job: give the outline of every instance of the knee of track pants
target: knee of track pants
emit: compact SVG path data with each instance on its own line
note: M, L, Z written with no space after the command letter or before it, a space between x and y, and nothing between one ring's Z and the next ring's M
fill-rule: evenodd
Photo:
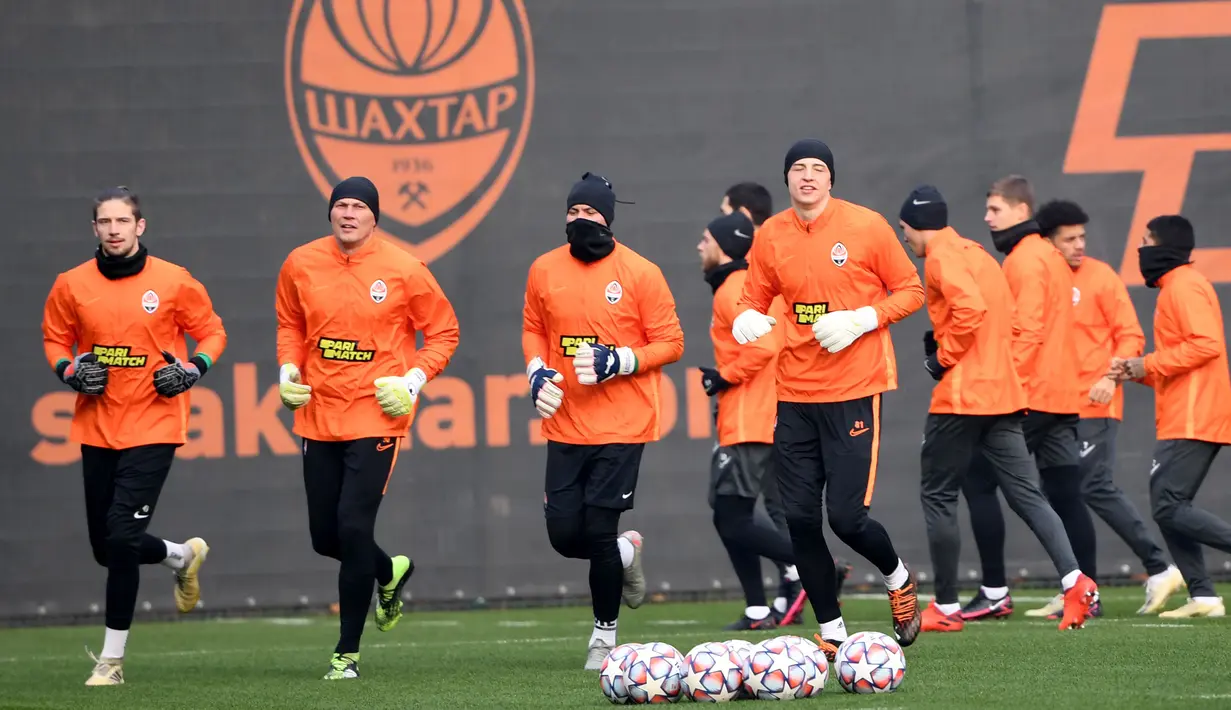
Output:
M337 538L338 551L341 558L353 558L363 555L371 556L375 544L374 535L374 525L361 521L339 522Z
M868 514L866 509L862 507L835 509L828 510L830 528L839 538L845 540L861 534L868 520Z
M140 535L120 530L112 530L108 535L106 541L106 552L105 559L100 560L97 550L95 554L95 559L105 566L118 560L131 559L134 565L139 563L139 553Z
M106 540L100 541L95 541L91 540L91 546L92 554L97 564L105 568L108 566L108 543Z
M802 533L823 533L824 516L820 507L809 508L784 501L784 511L789 529L794 536Z
M1161 529L1170 529L1177 511L1182 507L1183 501L1177 500L1171 495L1165 491L1159 490L1156 486L1151 486L1150 495L1151 511L1153 519Z
M580 518L548 518L546 522L549 541L553 548L561 555L567 558L582 559L587 559L582 521Z

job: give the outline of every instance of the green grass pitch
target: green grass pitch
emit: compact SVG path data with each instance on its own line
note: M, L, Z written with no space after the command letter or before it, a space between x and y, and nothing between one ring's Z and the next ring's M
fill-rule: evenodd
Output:
M92 666L83 646L100 651L102 626L0 629L0 708L258 708L578 708L610 706L599 690L598 673L581 670L591 623L586 607L408 614L394 631L382 635L369 623L365 635L359 681L321 681L338 630L336 617L222 619L165 623L136 623L128 645L124 687L87 688L82 685ZM832 673L822 697L797 701L811 707L896 709L963 708L1117 709L1158 708L1199 710L1231 707L1231 619L1162 620L1133 614L1141 601L1141 588L1112 588L1102 594L1107 615L1079 631L1058 632L1055 622L1025 618L1023 611L1041 604L1043 592L1022 592L1013 619L968 625L960 634L924 634L906 653L907 677L897 693L874 696L845 695ZM723 632L721 626L739 616L739 603L651 603L636 611L622 610L620 641L666 641L685 653L696 643L739 637L754 641L776 634ZM843 602L849 630L890 631L888 606L884 599L860 597ZM810 636L814 626L796 626L782 632ZM1171 600L1171 609L1183 602L1179 595Z

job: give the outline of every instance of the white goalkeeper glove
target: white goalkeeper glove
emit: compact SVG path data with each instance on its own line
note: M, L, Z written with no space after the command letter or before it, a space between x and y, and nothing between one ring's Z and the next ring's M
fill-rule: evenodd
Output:
M401 417L410 414L413 409L421 388L426 384L427 378L424 372L417 367L411 369L403 376L388 376L379 378L374 381L377 402L386 415L393 417Z
M618 375L629 375L635 372L637 367L637 359L629 347L610 348L601 344L583 343L576 348L573 360L574 370L580 384L587 385L596 385Z
M293 411L302 407L308 403L311 397L312 387L301 383L301 373L295 364L287 363L282 365L280 372L279 392L280 398L285 407Z
M852 311L848 310L836 311L819 316L812 329L816 340L831 353L835 353L847 347L862 335L879 327L878 317L874 308L869 305Z
M776 320L753 309L748 309L734 319L732 329L732 334L740 345L754 342L769 333L775 324Z
M535 357L528 365L526 370L531 389L531 397L540 416L544 418L551 418L561 406L564 394L560 386L564 379L563 375L556 370L547 367L540 357Z

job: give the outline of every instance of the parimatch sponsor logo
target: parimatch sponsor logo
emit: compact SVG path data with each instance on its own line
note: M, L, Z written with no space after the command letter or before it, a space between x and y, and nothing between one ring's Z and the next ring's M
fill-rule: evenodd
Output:
M115 346L93 345L92 350L99 362L110 367L133 368L144 368L148 360L146 355L133 355L131 346Z
M797 303L793 304L793 311L797 323L803 325L812 325L816 323L819 316L828 313L828 302L820 303Z
M563 354L568 357L574 357L577 347L584 343L592 345L596 344L598 340L597 336L585 336L568 335L560 337L560 347Z
M326 360L348 361L355 362L370 362L373 358L376 351L359 349L359 341L327 338L322 337L318 342L318 347L321 352L321 357Z

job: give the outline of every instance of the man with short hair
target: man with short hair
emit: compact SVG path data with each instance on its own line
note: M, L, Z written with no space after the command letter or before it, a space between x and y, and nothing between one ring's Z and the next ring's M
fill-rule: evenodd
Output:
M81 444L87 530L95 561L107 569L104 644L86 686L107 686L123 684L123 659L137 599L141 565L162 564L176 571L175 602L181 614L196 607L200 596L198 572L210 549L200 537L177 544L146 533L178 448L187 442L190 390L219 359L227 346L227 334L204 286L182 267L150 255L142 239L147 227L138 196L122 185L105 191L95 199L92 227L99 242L94 258L58 276L45 305L43 324L44 354L59 379L77 393L69 438ZM190 358L185 334L196 342L195 354Z
M755 228L759 228L773 213L773 203L771 194L767 188L755 182L742 182L731 186L726 192L720 205L720 211L724 214L730 214L735 211L741 212L751 220Z
M392 630L402 616L402 591L414 570L413 560L403 554L391 557L375 542L375 520L394 471L403 438L407 438L421 389L444 370L459 344L459 327L452 305L424 262L377 234L380 209L378 189L368 178L355 176L339 182L332 191L327 213L333 233L293 249L281 268L276 289L277 354L281 367L279 389L283 405L295 412L294 432L303 438L302 458L311 545L318 554L339 560L340 634L324 680L359 678L360 641L375 585L378 599L373 619L381 632ZM416 333L422 333L423 347L416 349Z
M1035 458L1044 493L1063 522L1080 569L1092 580L1095 563L1095 540L1092 520L1080 494L1081 477L1076 432L1080 406L1073 332L1072 271L1052 243L1040 235L1037 222L1033 219L1034 193L1029 181L1017 174L995 181L987 193L985 218L996 249L1006 255L1002 267L1014 299L1016 324L1013 347L1015 367L1026 388L1028 413L1022 425L1029 449ZM996 495L997 481L982 458L976 461L963 487L983 569L982 587L961 613L965 620L1006 616L1014 610L1006 579L1004 553L1004 518ZM1047 616L1064 611L1064 594L1030 615ZM1089 609L1094 616L1102 612L1096 600ZM1073 579L1065 580L1065 591L1072 586Z
M760 557L766 557L781 565L783 586L799 582L788 530L778 528L754 507L766 480L774 478L773 419L776 407L775 376L778 356L783 344L779 328L749 347L740 347L730 333L748 267L745 257L753 243L754 224L741 210L711 220L697 246L705 279L714 292L710 332L714 348L715 368L701 367L702 383L707 395L716 399L717 442L712 455L709 497L714 523L743 589L746 605L744 615L725 630L758 630L775 628L788 605L785 597L779 610L768 606L760 568ZM770 313L778 320L785 317L781 299L775 299Z
M833 558L824 539L822 510L828 513L830 526L837 536L878 568L887 587L895 633L903 646L912 644L921 624L915 580L898 555L885 528L868 515L878 472L881 395L897 386L895 357L887 327L921 308L924 296L919 276L884 217L864 207L833 197L834 157L826 143L806 138L789 147L784 162L784 176L792 206L768 219L758 231L749 259L749 268L732 331L738 344L752 343L769 334L778 320L768 314L773 300L781 295L787 307L785 348L779 358L777 377L777 420L774 437L778 458L778 479L801 580L820 623L819 646L832 659L847 634L838 603Z
M1087 215L1077 203L1065 200L1053 200L1041 206L1036 215L1041 234L1051 240L1073 270L1074 334L1080 388L1089 390L1079 412L1078 433L1083 496L1086 504L1104 520L1139 557L1149 576L1145 583L1145 601L1137 614L1157 613L1172 594L1183 588L1183 576L1168 560L1130 499L1113 481L1116 435L1123 412L1123 392L1115 380L1105 375L1113 358L1129 359L1141 355L1146 341L1126 287L1114 268L1085 254Z
M957 589L960 542L958 519L958 493L977 451L986 461L1012 508L1029 526L1048 553L1062 579L1090 581L1080 572L1061 522L1038 487L1037 476L1021 427L1027 397L1013 360L1013 298L1007 281L997 262L979 244L961 237L948 224L948 209L943 197L934 186L924 185L911 192L900 210L900 225L915 256L924 257L928 313L935 329L925 334L925 369L938 384L933 390L921 454L921 495L935 576L936 598L923 613L922 630L952 632L964 629ZM1060 630L1082 627L1093 596L1089 584L1069 584Z
M642 605L646 591L641 559L643 537L635 530L617 534L621 513L633 508L644 444L661 437L661 368L680 359L685 343L671 292L659 267L616 239L610 227L614 220L616 197L609 180L587 171L567 196L565 234L569 242L537 258L530 267L525 294L522 341L532 401L543 420L542 435L548 441L543 504L550 545L563 557L588 560L594 623L583 668L596 671L617 643L617 625L621 596L631 609Z
M1187 585L1190 599L1184 606L1159 614L1160 618L1225 617L1225 606L1215 589L1204 562L1203 545L1231 554L1231 523L1192 504L1221 447L1231 444L1231 387L1224 326L1219 299L1210 282L1190 262L1196 239L1191 223L1181 215L1163 215L1151 220L1139 251L1140 269L1147 287L1160 289L1154 316L1154 352L1139 357L1114 359L1107 374L1120 381L1135 379L1155 389L1157 442L1150 471L1150 495L1154 518Z

